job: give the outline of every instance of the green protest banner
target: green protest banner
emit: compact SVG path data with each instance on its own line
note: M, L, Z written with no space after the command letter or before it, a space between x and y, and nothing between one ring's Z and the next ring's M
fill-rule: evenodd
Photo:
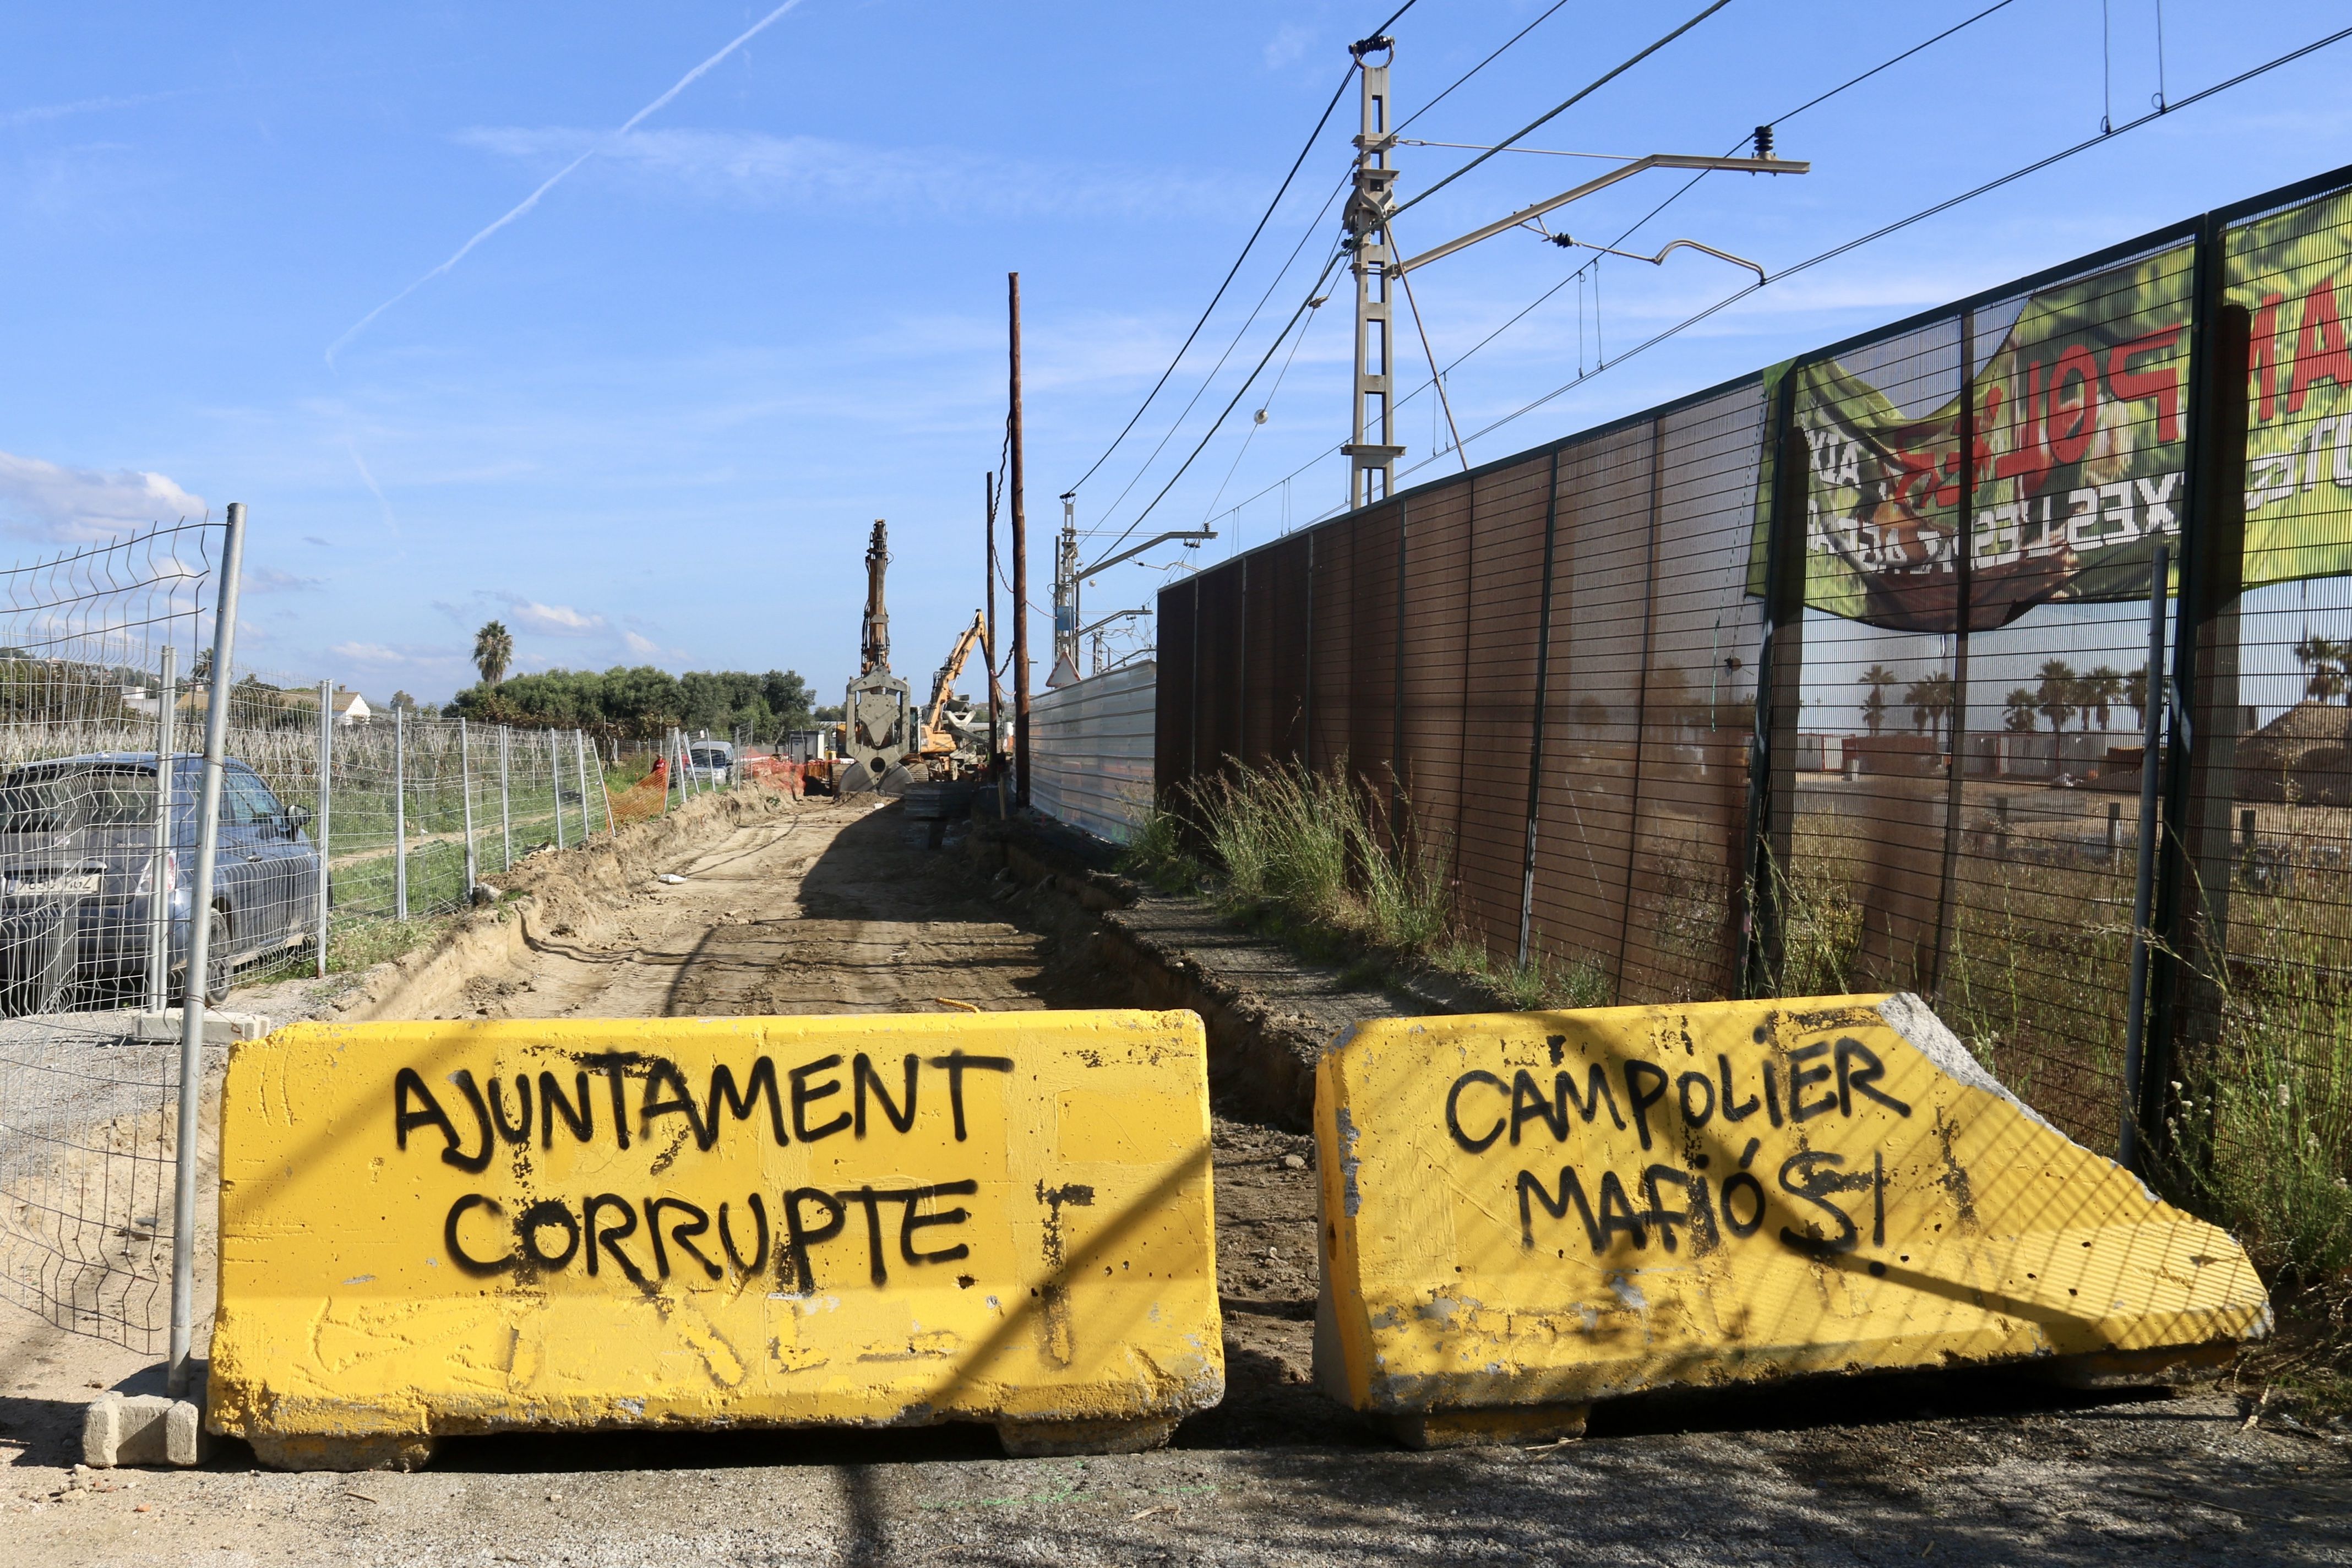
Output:
M2250 312L2244 565L2246 584L2352 574L2352 346L2347 346L2342 297L2352 293L2352 195L2338 195L2267 216L2231 232L2229 251L2229 299Z
M1993 307L1978 312L1970 518L1965 531L1972 631L2004 626L2040 603L2143 598L2155 542L2178 537L2185 506L2193 247L2184 243L2030 295L1987 353L1987 326L2005 313ZM1768 399L1792 375L1794 420L1806 446L1806 604L1813 608L1888 629L1947 633L1959 627L1961 401L1958 392L1924 408L1912 386L1958 386L1958 326L1927 332L1848 359L1801 361L1766 374ZM2254 221L2230 235L2228 299L2251 315L2244 585L2352 573L2352 358L2337 296L2352 290L2352 195L2340 195ZM1761 595L1770 452L1759 488L1748 590Z

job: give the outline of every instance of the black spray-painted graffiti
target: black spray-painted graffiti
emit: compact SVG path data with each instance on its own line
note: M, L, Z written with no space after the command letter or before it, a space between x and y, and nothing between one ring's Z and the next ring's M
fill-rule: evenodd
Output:
M715 1065L698 1102L683 1071L669 1058L625 1051L577 1055L568 1087L556 1071L513 1075L510 1108L506 1080L493 1074L486 1090L468 1068L446 1076L463 1103L463 1126L414 1068L398 1068L391 1092L395 1147L407 1152L412 1133L439 1132L439 1160L472 1175L485 1172L502 1144L525 1175L534 1130L543 1152L560 1136L585 1144L600 1138L594 1075L604 1076L609 1110L602 1132L617 1149L667 1141L648 1163L658 1175L687 1145L710 1152L733 1122L782 1145L915 1131L925 1081L945 1076L945 1121L956 1143L968 1141L967 1074L1013 1072L1013 1060L957 1051L929 1058L908 1053L897 1065L896 1089L868 1055L828 1055L783 1070L761 1055L740 1079L729 1064ZM751 1280L773 1270L780 1289L803 1296L818 1290L817 1249L862 1224L867 1278L876 1288L888 1285L892 1262L908 1269L967 1259L969 1243L923 1232L963 1226L971 1211L943 1201L977 1194L979 1182L967 1178L911 1186L791 1187L779 1194L773 1224L763 1194L748 1193L739 1215L730 1200L711 1208L676 1195L540 1197L513 1209L485 1193L463 1194L446 1215L442 1241L449 1262L471 1277L537 1277L577 1268L594 1277L608 1268L651 1292L676 1272Z
M1444 1112L1447 1134L1467 1154L1539 1141L1566 1144L1576 1123L1588 1126L1603 1114L1617 1131L1633 1131L1644 1153L1678 1138L1684 1163L1646 1162L1629 1182L1617 1172L1561 1164L1554 1180L1520 1167L1513 1180L1523 1247L1538 1247L1538 1215L1563 1224L1573 1215L1592 1253L1606 1253L1622 1235L1634 1248L1703 1253L1759 1233L1777 1203L1789 1221L1775 1228L1780 1243L1796 1251L1824 1258L1853 1251L1862 1243L1863 1224L1839 1196L1867 1194L1870 1243L1885 1245L1886 1178L1883 1153L1873 1152L1868 1168L1847 1168L1843 1153L1802 1147L1764 1169L1773 1179L1770 1191L1753 1166L1763 1147L1762 1136L1748 1136L1733 1171L1713 1175L1701 1131L1720 1122L1717 1132L1760 1116L1759 1130L1802 1129L1819 1117L1853 1118L1857 1101L1873 1102L1907 1120L1913 1108L1883 1089L1886 1067L1869 1046L1840 1035L1736 1069L1728 1053L1717 1053L1712 1070L1673 1072L1648 1060L1622 1059L1614 1082L1604 1063L1556 1070L1548 1088L1530 1068L1517 1068L1509 1079L1484 1068L1464 1072L1450 1086ZM1565 1059L1565 1036L1547 1038L1555 1068Z

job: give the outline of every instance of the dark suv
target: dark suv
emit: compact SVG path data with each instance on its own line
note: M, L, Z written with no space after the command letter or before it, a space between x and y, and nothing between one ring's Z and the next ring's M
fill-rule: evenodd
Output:
M143 980L153 944L151 920L159 891L168 910L168 966L181 972L186 962L202 759L186 754L172 757L168 851L155 855L156 755L117 752L23 763L0 775L0 1012L11 1015L109 1004ZM225 765L214 895L209 918L208 1000L224 1000L236 967L313 936L321 870L318 853L306 833L310 808L283 805L248 766L233 759Z

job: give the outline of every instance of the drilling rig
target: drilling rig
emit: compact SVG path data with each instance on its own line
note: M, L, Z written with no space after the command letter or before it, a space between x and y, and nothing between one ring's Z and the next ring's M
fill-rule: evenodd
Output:
M909 779L904 762L919 744L918 718L908 683L890 673L888 624L883 587L888 561L886 521L876 520L866 556L868 583L861 635L861 673L847 685L845 707L847 764L838 778L838 794L867 792L898 793Z

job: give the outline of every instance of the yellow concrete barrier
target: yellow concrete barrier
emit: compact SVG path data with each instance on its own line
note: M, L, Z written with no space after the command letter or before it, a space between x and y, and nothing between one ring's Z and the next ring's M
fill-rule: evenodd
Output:
M1891 995L1378 1021L1357 1028L1321 1059L1316 1106L1326 1258L1317 1342L1318 1380L1353 1407L1386 1416L1405 1441L1428 1446L1573 1435L1591 1400L1661 1386L2041 1357L2088 1373L2152 1369L2266 1331L2270 1309L2253 1268L2230 1236L2157 1200L2133 1175L2068 1140L1999 1087L1916 997Z
M942 1016L299 1025L234 1049L224 1101L219 1301L209 1384L213 1429L250 1438L268 1462L334 1468L415 1464L437 1435L521 1428L991 1421L1015 1452L1104 1451L1162 1442L1177 1419L1222 1397L1223 1373L1213 1261L1204 1034L1194 1014L1100 1011Z

